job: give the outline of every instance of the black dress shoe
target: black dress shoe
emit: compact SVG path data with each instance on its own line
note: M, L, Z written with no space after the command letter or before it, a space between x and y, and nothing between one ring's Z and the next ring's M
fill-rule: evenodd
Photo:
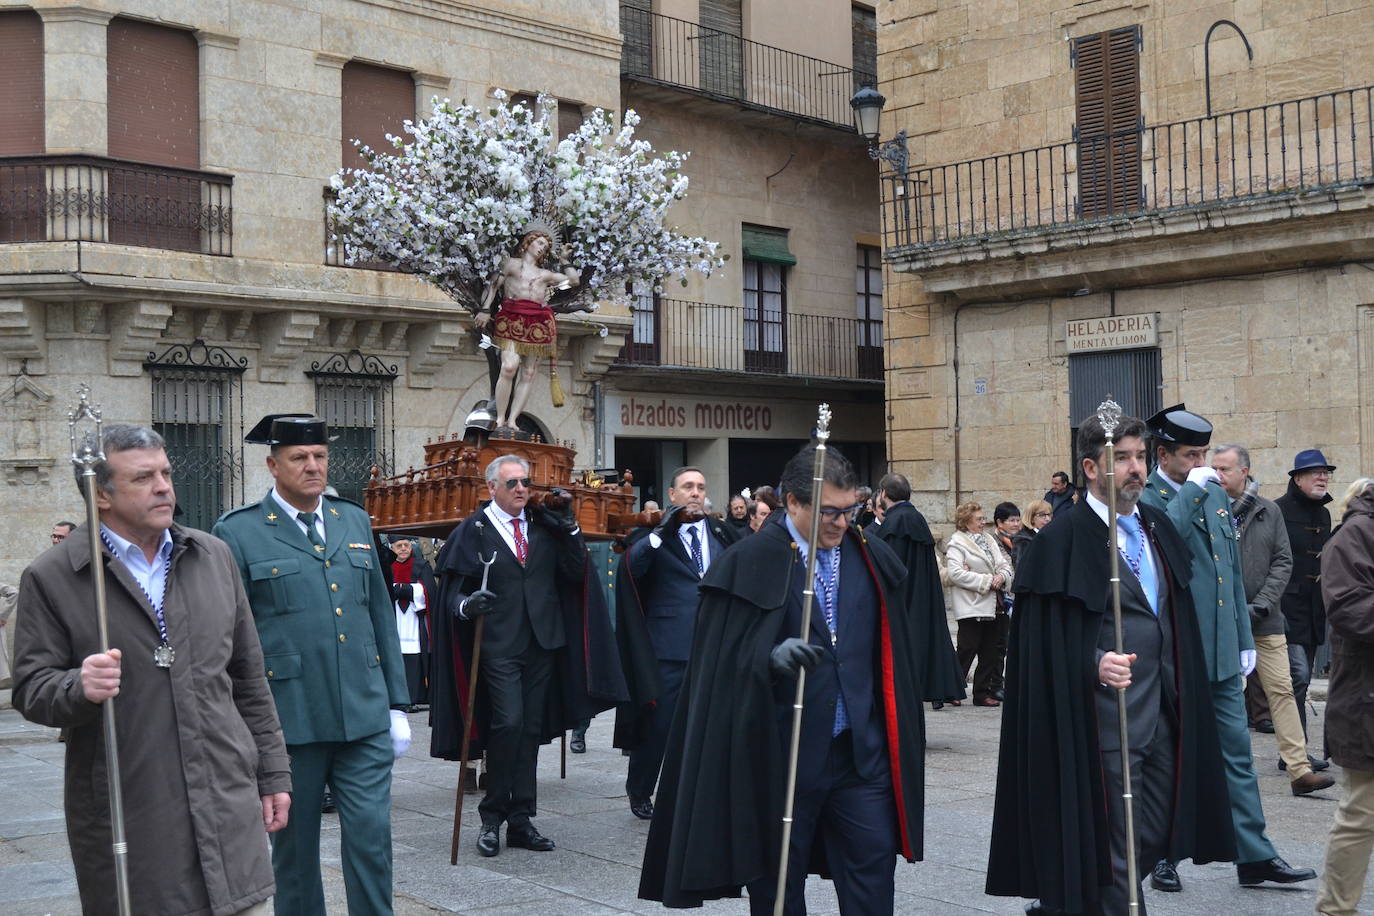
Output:
M321 811L323 814L335 813L337 809L335 803L332 793L325 791L322 798Z
M542 835L531 825L527 825L521 828L507 828L506 846L514 848L523 848L534 851L551 851L556 848L554 841Z
M1251 863L1241 863L1237 865L1238 880L1241 886L1256 886L1267 881L1277 883L1294 883L1315 879L1316 873L1312 868L1294 868L1278 857L1266 861Z
M500 849L499 830L499 825L493 825L483 824L477 840L476 847L479 854L485 857L492 857L497 855Z
M1263 720L1255 723L1252 727L1255 731L1268 734L1274 734L1275 730L1272 721L1268 720Z
M942 701L937 700L935 701L931 701L931 706L932 710L939 710L943 708L944 704Z
M1327 760L1316 758L1309 754L1308 759L1309 764L1314 771L1323 771L1329 768L1330 764ZM1280 759L1278 763L1278 770L1287 772L1286 762Z
M1159 860L1152 871L1150 880L1152 888L1164 892L1182 892L1181 881L1178 875L1176 865L1168 860Z
M582 754L586 752L585 729L575 729L572 734L569 744L569 748L573 754Z
M648 797L640 798L630 797L630 809L636 818L647 820L653 819L654 807L652 802Z

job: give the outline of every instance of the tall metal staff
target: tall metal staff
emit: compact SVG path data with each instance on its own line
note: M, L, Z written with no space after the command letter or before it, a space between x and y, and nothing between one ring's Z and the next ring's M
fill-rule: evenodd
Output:
M820 507L831 412L827 403L819 404L811 498L812 517L808 537L808 549L801 615L800 637L804 641L809 639L811 617L815 597L813 572L816 562L821 515ZM806 675L806 670L803 666L798 671L794 703L784 810L782 821L781 851L773 916L782 916L784 908L792 826Z
M100 651L107 654L110 650L102 546L96 499L96 465L105 460L102 445L102 416L100 408L90 405L88 385L82 384L78 387L79 403L69 414L69 429L72 462L81 472L82 488L86 503L92 577L97 616ZM121 781L117 741L114 696L103 700L102 707L117 905L120 916L131 916L131 909ZM84 420L94 421L94 429L78 442L77 425Z
M1110 558L1110 575L1115 653L1125 655L1121 603L1121 593L1119 569L1119 551L1116 537L1117 519L1117 494L1115 479L1114 433L1122 418L1122 408L1109 397L1097 409L1096 415L1104 430L1106 439L1103 461L1105 466L1108 518L1108 547ZM1128 719L1125 687L1116 688L1122 774L1122 797L1124 810L1129 912L1134 915L1139 912L1138 887L1129 740L1128 735Z
M459 775L455 801L454 819L451 840L450 863L456 866L457 862L463 803L466 786L466 776L469 760L470 742L474 726L475 704L485 620L485 615L477 617L474 626L467 699L463 721L464 725L461 746ZM479 592L487 592L489 570L497 558L494 551L489 559L483 559L479 551L478 559L484 568ZM483 526L479 518L475 523L478 528Z

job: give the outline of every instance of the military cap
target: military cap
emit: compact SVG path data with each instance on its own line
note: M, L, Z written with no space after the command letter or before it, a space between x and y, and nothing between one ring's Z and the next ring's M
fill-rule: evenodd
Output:
M1152 436L1158 440L1192 446L1208 446L1214 427L1206 419L1187 410L1183 403L1163 409L1148 419L1147 424Z
M274 446L305 445L326 445L335 437L330 437L326 423L321 419L310 414L294 413L290 414L269 414L259 421L245 437L247 443Z

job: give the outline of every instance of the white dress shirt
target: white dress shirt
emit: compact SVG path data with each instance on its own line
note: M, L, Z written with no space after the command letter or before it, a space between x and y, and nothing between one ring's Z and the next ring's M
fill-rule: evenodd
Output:
M162 605L165 593L167 573L167 560L173 548L169 530L163 530L158 550L153 560L149 561L141 548L117 534L103 523L100 530L113 548L114 555L126 568L145 593L154 609Z
M270 494L278 505L295 524L300 532L308 536L305 524L297 516L302 511L287 503L274 486ZM312 511L315 513L315 525L316 531L322 544L327 541L325 533L324 521L323 501L321 497Z
M529 528L527 515L523 509L519 515L515 516L508 513L493 500L488 503L485 509L485 513L505 542L511 551L512 555L519 558L520 554L517 550L512 521L518 518L521 522L522 535L526 545L526 560L529 555Z
M693 523L684 523L679 526L678 533L687 556L690 560L692 556L691 541L689 531L695 529L698 535L702 557L702 572L704 573L709 567L711 559L711 550L705 518ZM649 538L650 546L654 549L660 548L663 540L655 533L650 533Z

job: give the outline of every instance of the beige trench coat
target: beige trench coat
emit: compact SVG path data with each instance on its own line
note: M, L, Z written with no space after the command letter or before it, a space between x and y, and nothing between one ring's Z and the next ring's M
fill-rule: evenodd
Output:
M264 672L260 644L238 571L226 544L199 531L172 526L173 550L165 604L166 625L177 656L170 669L157 669L151 656L159 640L153 608L123 564L104 553L111 645L123 650L122 679L116 710L133 912L138 914L228 916L269 898L275 891L260 796L290 790L289 760ZM100 650L85 526L35 560L21 578L12 703L28 720L69 729L64 773L67 832L85 914L115 912L113 867L101 707L84 699L80 674L81 660Z

